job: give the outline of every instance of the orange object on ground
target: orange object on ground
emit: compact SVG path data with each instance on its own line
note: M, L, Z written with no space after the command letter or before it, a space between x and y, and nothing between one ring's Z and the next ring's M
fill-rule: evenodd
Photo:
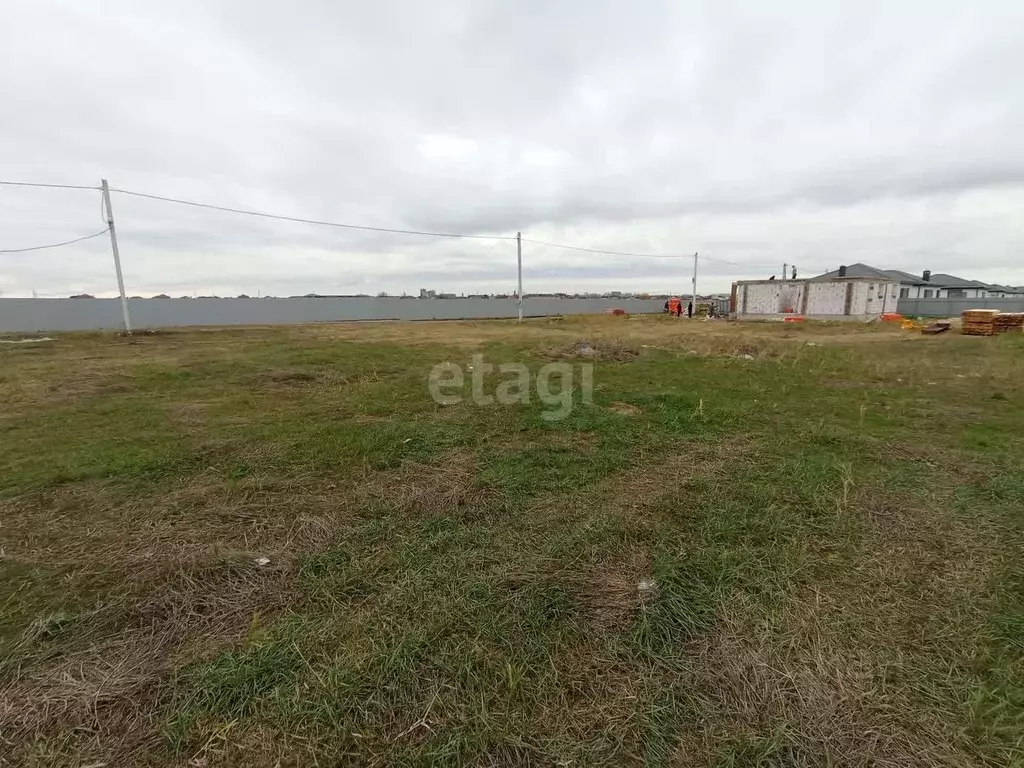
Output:
M791 316L783 318L783 322L789 323L793 323L804 322L805 318L802 316Z
M899 313L884 313L881 317L881 321L896 322L902 322L905 318Z
M669 301L669 313L673 315L679 314L681 311L681 300L677 297L671 297Z

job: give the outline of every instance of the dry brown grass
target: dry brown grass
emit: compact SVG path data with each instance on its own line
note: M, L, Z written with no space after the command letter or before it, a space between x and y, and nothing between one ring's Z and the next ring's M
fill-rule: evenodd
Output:
M658 315L622 317L595 315L528 320L521 324L510 321L434 321L411 323L348 323L328 324L278 331L306 338L409 344L437 344L474 349L490 343L515 339L551 352L570 350L582 337L596 344L618 345L629 350L642 351L643 346L696 351L703 354L734 354L742 345L769 346L799 346L810 340L822 345L845 346L876 343L901 339L913 344L926 343L929 339L901 331L897 326L886 324L882 326L842 323L797 329L780 329L772 323L730 323L723 321L685 321Z
M580 339L566 345L543 347L539 350L540 354L553 360L568 360L583 359L602 360L620 362L629 362L640 356L641 350L631 345L615 340L586 340Z
M152 573L145 584L135 584L132 592L98 604L91 612L71 617L56 615L41 618L26 631L4 661L5 682L0 689L0 732L19 763L29 763L35 758L42 764L87 763L125 765L148 762L149 753L161 747L161 710L174 695L175 671L182 665L205 659L224 647L244 641L287 609L300 603L287 565L259 566L248 560ZM55 633L68 634L73 638L59 655L47 654L46 639Z
M739 603L722 607L712 632L695 649L693 685L705 718L705 727L684 735L677 754L681 765L706 766L723 743L750 744L754 752L763 751L765 759L792 766L842 765L847 766L946 766L970 764L969 757L951 743L950 735L934 722L915 720L911 694L904 688L905 682L893 684L885 663L872 651L835 643L831 627L822 620L815 595L792 602L771 628L750 624L744 617L750 611Z
M397 470L383 471L368 476L356 490L356 497L364 504L386 506L401 514L434 515L447 514L471 507L483 506L494 499L494 492L479 483L476 477L475 456L463 453L454 453L440 458L437 462L429 464L406 460Z
M335 535L340 524L352 517L351 494L319 479L294 477L288 479L251 477L239 483L228 483L217 473L205 472L154 496L125 496L99 481L65 486L12 498L0 498L5 557L25 564L96 569L119 563L135 572L220 560L248 553L292 557L321 545Z
M836 513L847 517L846 528L860 530L856 571L828 573L796 590L779 610L766 613L742 594L736 595L718 608L713 630L694 642L684 686L692 689L705 725L682 736L676 758L680 766L710 766L724 743L734 743L747 760L797 766L974 766L975 758L959 729L949 726L960 714L955 708L943 710L925 675L939 657L950 665L949 676L971 678L979 624L991 609L989 587L1002 565L996 545L1001 531L950 514L952 486L943 488L929 498L889 492L882 487L857 485ZM824 551L833 551L836 541L820 542ZM976 614L965 623L965 613Z
M623 631L633 623L637 612L644 604L657 599L657 586L652 577L649 553L637 550L624 557L617 558L611 561L600 563L582 586L581 593L583 603L587 608L590 619L597 627L607 631Z
M607 406L609 411L625 416L637 416L643 413L642 409L629 403L615 401Z

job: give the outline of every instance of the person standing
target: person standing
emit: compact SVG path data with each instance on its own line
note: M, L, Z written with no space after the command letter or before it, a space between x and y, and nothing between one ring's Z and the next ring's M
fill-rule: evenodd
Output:
M694 306L692 300L688 302L687 309L688 319L692 319Z

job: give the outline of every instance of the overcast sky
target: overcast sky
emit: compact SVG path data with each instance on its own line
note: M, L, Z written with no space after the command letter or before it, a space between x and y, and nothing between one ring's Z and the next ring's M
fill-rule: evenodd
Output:
M701 252L700 291L723 291L734 278L764 278L795 262L804 277L854 261L915 272L927 269L995 282L1024 283L1024 2L763 3L597 0L299 0L290 4L263 0L4 1L0 26L0 179L89 185L105 176L113 187L277 214L383 227L510 235L600 249L673 255L679 258L623 258L524 245L525 289L688 291L693 251ZM511 290L515 284L515 243L386 235L251 218L114 194L113 201L128 294L414 292L421 286L459 292ZM99 192L0 187L0 249L35 246L79 237L102 229ZM109 241L104 237L58 249L0 256L0 292L7 295L115 294Z

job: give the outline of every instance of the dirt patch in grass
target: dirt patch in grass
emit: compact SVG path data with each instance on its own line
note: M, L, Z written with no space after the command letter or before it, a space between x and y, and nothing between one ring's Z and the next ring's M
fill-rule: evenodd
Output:
M566 432L558 431L551 434L550 440L552 444L562 448L569 449L580 453L593 454L599 449L600 439L595 433L579 431Z
M757 345L747 343L745 344L741 344L735 347L734 354L740 357L758 357L760 351Z
M609 410L620 415L629 416L638 416L643 413L642 409L637 406L628 403L616 401L607 406Z
M315 373L307 371L272 371L266 375L266 379L270 382L277 384L301 384L315 381L319 378Z
M186 428L191 429L205 424L208 418L209 404L200 402L190 402L188 403L172 403L167 405L167 413L173 422Z
M542 347L541 354L551 359L561 360L578 358L621 362L629 362L640 356L640 349L617 341L578 340L566 346Z
M657 583L652 579L650 559L647 553L636 551L626 558L617 558L596 567L582 587L581 596L590 618L595 625L605 630L622 631L631 625L639 608L657 597Z
M362 504L387 506L403 514L443 515L487 504L495 498L494 490L483 486L477 481L475 457L468 454L458 453L449 455L434 463L428 464L415 461L406 461L397 469L376 473L365 479L356 490L356 497Z
M740 472L744 465L756 466L759 457L757 444L744 440L738 439L733 441L709 443L703 442L680 442L672 453L658 462L629 470L626 477L616 483L617 488L612 497L618 505L626 509L634 509L660 501L667 502L667 509L687 506L686 498L692 482L699 480L705 480L717 484Z
M138 393L138 386L134 378L123 372L112 373L96 371L91 373L85 372L56 379L47 376L38 379L22 380L9 383L0 383L0 400L11 405L21 405L33 409L72 406L87 400L121 396Z

